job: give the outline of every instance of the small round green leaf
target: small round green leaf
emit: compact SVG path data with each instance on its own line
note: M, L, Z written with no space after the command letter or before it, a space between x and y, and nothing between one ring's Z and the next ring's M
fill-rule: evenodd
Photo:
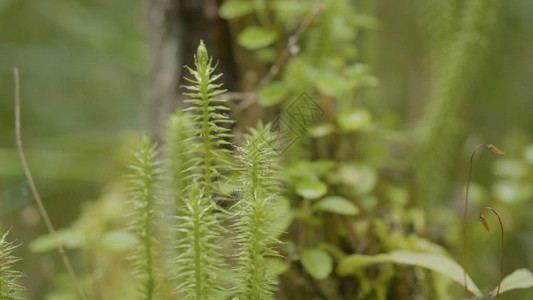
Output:
M362 129L369 124L372 118L369 112L363 109L355 109L353 110L348 110L340 112L338 119L339 126L343 129L347 131L354 131L352 132L358 131Z
M261 106L266 107L272 106L279 103L285 99L289 91L285 85L281 82L273 82L266 85L258 91L258 96L257 101Z
M278 37L277 31L262 28L257 26L252 26L246 28L240 32L237 38L238 43L245 48L250 50L254 49L258 49L270 45L276 41Z
M321 249L305 249L301 254L301 262L306 271L315 279L320 280L327 278L330 274L332 270L333 264L333 260L329 254L325 251Z
M307 199L316 199L322 197L327 191L327 185L322 182L317 180L318 181L302 181L298 182L296 186L296 190L297 194Z
M354 204L347 199L339 196L328 196L317 203L314 208L317 210L325 211L339 214L344 215L358 215L359 210Z
M322 123L310 127L308 130L309 135L312 137L321 137L326 136L333 132L335 127L331 124L327 123Z
M219 9L219 16L224 19L231 19L236 18L250 14L254 11L253 2L249 1L231 0L223 2Z

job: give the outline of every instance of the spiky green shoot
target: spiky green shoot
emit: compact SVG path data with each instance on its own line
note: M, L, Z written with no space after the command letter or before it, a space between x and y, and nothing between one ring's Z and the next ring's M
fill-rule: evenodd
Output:
M242 199L234 206L235 225L235 241L238 246L238 251L236 257L238 264L236 275L238 280L236 294L239 299L272 299L276 281L268 272L268 257L277 256L277 252L272 248L279 242L277 238L278 232L275 227L276 215L274 207L279 200L278 163L274 147L275 141L268 127L264 127L260 124L257 130L252 130L246 139L245 145L240 150L240 161L242 169L240 180L242 188Z
M184 87L190 92L184 94L190 98L185 101L191 105L185 110L191 114L193 128L193 136L187 144L189 148L192 165L185 170L188 185L182 193L183 197L183 207L178 213L177 230L178 228L177 259L179 284L175 290L181 299L213 299L220 298L224 279L220 275L223 264L217 243L220 238L223 229L217 219L219 208L216 204L216 198L222 195L217 183L222 179L222 169L226 167L228 163L223 159L228 150L223 148L230 136L229 129L222 126L226 123L231 123L228 116L221 113L229 109L222 105L224 101L215 97L224 92L221 88L221 84L214 83L221 75L213 75L216 66L212 66L212 60L208 55L205 45L201 42L195 56L195 69L187 68L193 77L185 79L192 84Z
M174 201L172 202L176 216L178 212L178 207L183 207L183 201L181 194L187 185L187 180L185 172L190 166L191 155L189 143L192 137L192 122L191 117L180 109L178 109L168 120L166 134L165 159L167 166L170 179L170 183L171 195Z
M194 159L195 167L202 172L195 174L195 180L202 185L203 194L207 197L211 199L213 191L213 182L220 179L220 169L224 164L223 159L225 150L221 146L228 144L227 140L230 136L228 127L227 129L222 125L233 122L222 112L230 110L222 104L227 100L217 99L216 96L226 92L222 88L222 84L215 83L223 74L214 74L216 67L212 65L212 58L209 58L205 45L201 42L194 58L195 64L195 70L187 67L193 78L184 78L192 84L183 87L190 91L184 95L191 97L184 102L192 104L186 110L193 114L193 121L196 125L195 134L197 141L191 143L194 153L198 154Z
M174 292L182 299L219 299L221 296L222 284L222 279L220 275L222 267L221 263L220 250L217 244L220 234L221 228L216 217L212 212L215 204L203 195L199 183L193 183L187 189L185 193L183 210L178 217L179 230L178 255L176 260L179 267L178 277L179 283Z
M16 280L24 275L20 272L12 269L13 264L20 260L20 259L12 255L13 250L18 247L18 246L7 240L8 231L4 234L0 228L0 299L4 300L8 300L23 299L18 295L23 289L23 287L17 284Z
M133 222L131 227L137 236L140 242L133 259L136 267L134 274L141 280L140 293L142 299L153 299L156 287L156 272L154 269L154 259L156 256L154 247L155 243L155 216L157 200L156 191L156 185L160 171L158 163L155 159L157 155L156 145L150 145L148 138L143 138L140 148L135 155L135 159L129 166L131 173L129 176L129 184L131 201L133 208Z
M165 186L165 208L162 214L164 218L162 222L166 223L162 227L162 253L168 258L165 269L169 273L168 278L176 278L177 274L177 267L174 261L177 254L176 249L180 240L180 233L175 230L177 226L176 219L184 209L184 198L182 193L187 185L187 176L186 171L191 165L190 141L193 133L191 119L189 115L185 113L179 108L168 119L166 126L164 154L164 166L166 175Z

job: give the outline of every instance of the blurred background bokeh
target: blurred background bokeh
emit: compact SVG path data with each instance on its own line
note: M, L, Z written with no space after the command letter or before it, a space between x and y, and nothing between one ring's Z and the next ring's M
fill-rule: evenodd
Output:
M461 217L470 153L478 143L494 143L507 154L502 158L482 152L475 161L471 191L471 223L469 227L469 272L483 290L493 289L498 279L498 242L495 234L488 235L474 222L479 208L489 205L500 211L505 227L505 274L517 268L533 269L533 87L533 0L501 1L489 14L489 22L471 25L461 17L470 6L458 0L439 1L325 0L326 13L318 14L302 36L301 58L285 61L280 79L257 98L237 97L231 100L237 132L261 119L272 120L298 90L310 93L325 108L329 124L339 124L339 136L349 136L358 155L342 158L371 164L383 183L371 188L376 203L358 203L369 215L380 212L380 199L389 197L388 184L400 178L400 199L406 194L408 206L424 210L424 229L415 233L445 247L458 262L461 254ZM230 10L216 14L223 1L52 0L48 1L0 0L0 223L3 229L11 228L10 237L23 244L15 253L24 259L17 265L26 275L22 282L30 299L69 299L68 280L49 240L34 241L47 233L27 186L15 148L13 108L13 66L20 68L23 140L28 161L51 218L57 228L77 228L63 234L72 244L69 251L80 273L106 279L115 261L97 255L102 243L72 241L78 232L110 232L129 248L128 239L116 231L125 221L113 219L122 213L120 180L125 165L142 133L158 139L165 115L179 105L181 66L189 63L200 38L204 40L225 74L226 87L232 92L254 91L256 84L283 50L289 36L313 9L316 1L273 1L270 14L249 16ZM372 127L360 132L336 117L349 110L357 119L360 107L372 115ZM277 32L271 43L266 32L256 33L260 38L247 41L240 33L252 23ZM189 9L207 16L201 26L186 17ZM517 291L502 299L529 299L530 291ZM105 240L110 251L122 252L122 247ZM292 82L290 76L306 78L308 85ZM338 84L356 78L357 88ZM461 26L471 26L478 31L473 37ZM317 159L302 149L302 158ZM347 64L360 64L345 72ZM198 30L182 32L191 25ZM158 22L157 16L168 18ZM173 32L170 27L182 27Z
M143 28L142 2L138 1L79 1L61 0L48 2L24 1L0 1L0 8L0 94L0 219L4 229L12 227L11 234L20 243L24 244L17 256L25 257L20 267L27 275L23 283L27 288L31 299L43 299L45 293L53 289L54 274L63 272L54 252L36 255L27 248L28 244L37 237L47 233L24 178L14 143L13 88L13 67L19 67L21 84L23 137L29 163L41 194L52 220L57 228L68 226L79 217L83 205L96 199L106 183L120 175L117 171L124 163L124 157L132 151L123 147L140 129L142 110L146 103L147 71L147 44Z

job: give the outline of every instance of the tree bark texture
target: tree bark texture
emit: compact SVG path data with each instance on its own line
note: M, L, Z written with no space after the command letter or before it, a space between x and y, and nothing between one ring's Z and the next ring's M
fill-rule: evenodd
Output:
M232 41L227 23L218 17L218 7L222 1L210 0L148 0L146 10L146 16L150 45L151 89L148 111L148 121L152 137L156 140L160 140L166 116L178 106L183 106L183 99L181 85L186 84L182 77L190 74L183 68L184 64L193 68L193 57L201 39L205 42L210 54L218 64L217 73L224 73L221 81L226 89L233 91L236 87L237 71L234 60Z

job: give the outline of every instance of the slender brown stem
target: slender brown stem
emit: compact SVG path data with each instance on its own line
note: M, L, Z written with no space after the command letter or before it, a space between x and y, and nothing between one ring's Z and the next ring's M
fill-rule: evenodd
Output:
M26 160L22 145L21 133L20 108L20 90L18 68L13 69L15 85L15 134L17 149L28 184L38 207L40 213L49 232L56 244L56 247L71 279L78 292L79 296L82 300L86 300L87 298L81 286L63 247L57 236L56 232L49 217L45 207L37 189Z
M504 239L504 233L503 224L499 215L493 208L489 207L485 207L480 210L479 215L479 219L483 224L486 229L490 232L490 229L487 222L485 218L482 214L483 210L488 210L492 212L497 218L499 222L501 233L500 257L500 269L499 282L498 284L496 298L499 296L500 288L501 283L503 278L503 267Z
M464 285L467 292L468 292L467 269L467 248L466 241L467 231L466 233L467 227L468 203L469 195L469 188L472 176L473 162L475 154L485 146L484 144L478 144L475 148L471 155L470 160L469 170L467 183L466 187L466 191L464 207L463 222L463 259L464 281Z
M465 289L468 293L467 268L467 223L468 209L469 191L469 187L471 182L474 158L477 152L485 148L496 154L500 155L504 155L504 152L492 144L484 145L486 144L480 144L476 146L471 155L470 160L468 176L464 206L463 223L463 255L462 262L463 260L464 279L464 283Z

